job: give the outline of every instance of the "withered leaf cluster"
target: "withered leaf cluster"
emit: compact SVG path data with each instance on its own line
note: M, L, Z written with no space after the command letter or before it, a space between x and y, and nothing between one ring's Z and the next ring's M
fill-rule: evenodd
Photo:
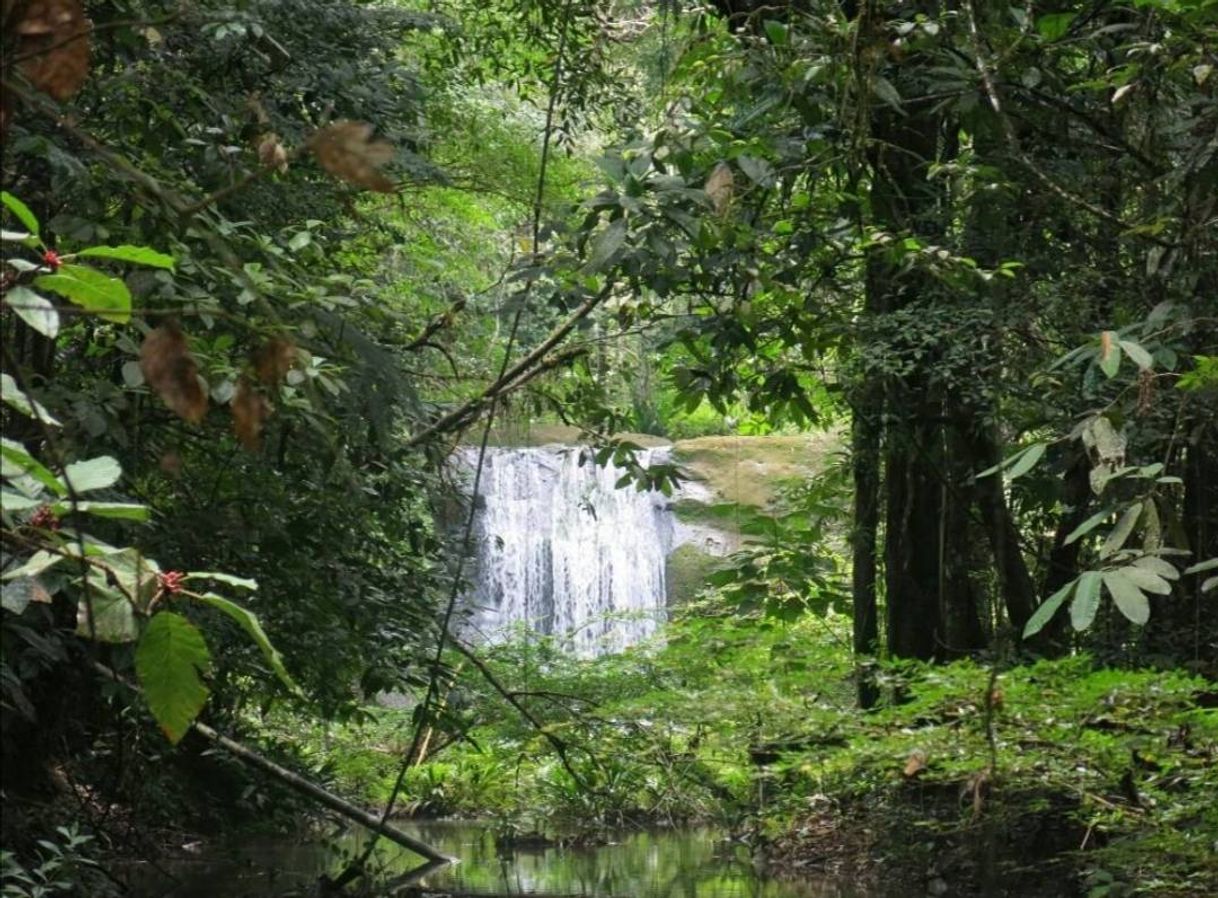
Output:
M161 325L148 334L141 346L139 364L146 381L170 408L183 419L193 423L200 422L206 413L208 405L207 395L199 376L197 365L189 351L185 337L176 323L171 321Z
M388 193L396 191L396 184L379 169L393 158L394 150L391 144L385 140L372 138L373 127L367 123L341 120L322 128L311 137L308 145L322 167L336 177L359 188Z
M257 450L261 444L263 425L270 412L270 405L253 382L247 377L241 377L231 405L234 431L239 442L248 450Z
M267 132L260 136L257 145L257 153L260 163L265 166L274 168L282 174L288 170L288 155L278 135L272 132Z
M13 58L21 72L31 85L58 100L66 100L78 91L88 75L90 64L90 46L88 36L92 26L84 13L79 0L33 0L28 3L5 3L4 27L6 42L10 35L16 35ZM10 16L17 20L10 23Z

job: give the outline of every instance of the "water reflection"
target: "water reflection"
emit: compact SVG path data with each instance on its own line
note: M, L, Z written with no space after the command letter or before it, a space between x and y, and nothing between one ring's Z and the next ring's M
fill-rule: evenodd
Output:
M844 883L826 879L793 882L768 878L751 863L743 847L723 844L713 831L693 829L626 833L610 844L594 848L549 847L500 852L488 827L464 823L422 822L404 824L402 828L447 854L461 858L460 862L428 874L416 883L422 890L491 896L578 896L582 898L863 898ZM176 884L151 875L135 893L142 898L201 898L224 894L238 898L307 892L323 874L334 875L363 844L364 836L349 833L319 842L280 840L245 843L183 863L174 863L167 871L180 881ZM418 866L418 858L383 841L377 849L374 866L385 883L398 879L398 888L386 888L381 894L416 895L399 877Z

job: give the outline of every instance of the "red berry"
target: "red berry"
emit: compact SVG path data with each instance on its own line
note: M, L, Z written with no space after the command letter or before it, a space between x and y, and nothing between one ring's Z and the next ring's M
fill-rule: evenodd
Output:
M43 254L42 258L44 263L53 270L57 270L62 264L60 257L53 249L47 249Z
M60 529L60 522L58 517L50 506L44 505L37 509L30 519L29 524L35 527L56 530Z

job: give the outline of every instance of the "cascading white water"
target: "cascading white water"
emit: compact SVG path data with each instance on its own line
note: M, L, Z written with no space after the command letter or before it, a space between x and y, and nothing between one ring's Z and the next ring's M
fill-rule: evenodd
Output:
M560 637L576 655L587 656L617 651L651 636L664 617L666 604L665 561L673 541L673 523L668 499L659 492L614 487L624 471L612 465L597 466L588 451L575 447L488 449L479 492L477 521L478 551L470 623L485 639L499 639L506 628L523 624L533 631ZM642 450L638 458L644 465L666 458L667 449Z

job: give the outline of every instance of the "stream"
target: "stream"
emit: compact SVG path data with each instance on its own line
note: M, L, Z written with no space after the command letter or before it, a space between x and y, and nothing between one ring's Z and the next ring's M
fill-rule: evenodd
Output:
M829 879L778 880L765 875L752 864L745 847L724 842L717 831L700 828L624 832L608 844L591 848L518 848L508 854L497 851L492 829L487 824L439 821L403 822L400 828L460 860L411 883L422 892L468 896L580 896L584 898L865 898L844 881ZM320 875L335 875L364 844L364 833L347 832L328 839L264 838L211 847L192 857L144 866L133 879L135 898L264 898L313 894ZM400 878L420 864L414 855L382 840L373 866L382 882L399 884L386 886L380 895L416 895Z

